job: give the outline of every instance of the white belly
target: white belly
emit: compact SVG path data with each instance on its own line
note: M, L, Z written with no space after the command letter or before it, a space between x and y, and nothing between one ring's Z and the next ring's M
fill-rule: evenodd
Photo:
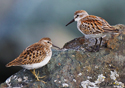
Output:
M32 64L22 65L21 66L26 69L31 70L32 69L36 69L42 67L48 63L51 58L52 54L51 52L50 56L46 57L44 60L39 63Z
M100 33L98 34L90 34L86 35L84 34L86 38L96 38L105 37L105 35Z

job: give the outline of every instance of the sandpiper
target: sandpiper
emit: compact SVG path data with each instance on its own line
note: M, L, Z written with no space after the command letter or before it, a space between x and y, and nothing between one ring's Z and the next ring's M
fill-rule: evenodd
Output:
M66 26L67 26L71 23L75 21L77 21L77 27L80 32L87 38L89 38L94 37L96 40L95 45L95 47L98 41L97 38L101 39L100 40L99 46L97 50L99 50L102 40L102 38L106 36L105 34L110 32L111 33L115 32L113 33L118 33L118 31L120 30L116 29L110 25L107 21L100 17L92 15L90 15L84 10L79 10L75 12L74 15L74 19L69 22Z
M51 47L54 46L55 48L55 45L53 45L50 38L43 38L38 41L38 42L33 44L29 46L15 59L7 64L6 67L16 66L20 66L26 69L30 70L37 80L38 81L42 81L43 83L47 83L39 79L39 78L43 78L46 76L40 77L39 76L39 71L38 74L36 74L35 69L42 67L48 63L51 58L52 54Z

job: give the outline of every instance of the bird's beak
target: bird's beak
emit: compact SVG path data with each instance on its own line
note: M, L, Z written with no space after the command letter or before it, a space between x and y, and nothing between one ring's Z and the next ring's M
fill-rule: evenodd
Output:
M76 20L74 20L74 19L70 21L66 26L67 26Z
M53 44L51 45L56 48L61 49L61 48Z

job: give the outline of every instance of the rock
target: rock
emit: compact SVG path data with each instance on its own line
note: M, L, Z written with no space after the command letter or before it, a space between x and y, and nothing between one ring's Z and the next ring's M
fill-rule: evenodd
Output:
M1 88L4 87L14 87L33 88L61 88L65 87L72 88L84 88L88 87L103 88L107 87L110 88L116 87L117 88L123 88L125 84L125 26L123 25L117 25L113 27L117 27L115 28L120 29L120 34L113 34L109 35L109 37L104 38L103 41L101 48L99 52L89 52L84 48L94 45L94 39L87 39L83 37L77 38L65 44L62 50L53 50L53 54L52 58L49 63L45 66L36 70L37 71L39 71L39 75L42 76L47 76L41 80L43 80L48 83L45 84L41 82L37 82L35 78L29 70L23 69L8 78L5 82L0 85Z
M117 40L119 40L123 37L125 36L120 36L125 33L125 26L123 25L117 25L115 26L114 27L119 30L119 33L115 34L108 33L106 37L104 37L102 41L101 48L105 48L106 47L112 49L119 49L117 48L121 45L118 44L121 44L117 42L120 42ZM81 50L81 49L85 50L90 48L95 45L95 40L96 42L95 38L85 38L84 36L82 37L76 38L66 43L63 47L63 49L70 49ZM99 42L98 43L99 45Z

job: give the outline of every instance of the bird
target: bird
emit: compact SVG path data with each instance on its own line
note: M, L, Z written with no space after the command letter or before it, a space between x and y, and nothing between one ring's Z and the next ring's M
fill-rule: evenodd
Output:
M106 35L106 33L118 33L119 31L120 30L116 29L110 25L107 21L100 17L92 15L90 15L84 10L77 10L74 14L74 19L72 20L67 24L65 25L67 26L73 22L76 21L77 23L77 29L87 38L94 38L96 39L95 44L95 48L96 46L96 45L98 41L97 37L98 39L99 37L100 42L98 47L97 50L98 52L102 41L102 37L103 39Z
M17 58L7 64L6 67L16 66L20 66L28 70L30 70L37 80L38 81L42 81L43 83L47 83L41 80L40 79L40 78L44 78L46 76L40 77L39 76L39 71L38 74L36 74L35 69L37 69L46 65L49 61L51 59L52 53L51 47L53 46L56 47L56 46L52 44L51 39L47 37L43 38L42 38L37 42L29 46L25 49L23 51Z

